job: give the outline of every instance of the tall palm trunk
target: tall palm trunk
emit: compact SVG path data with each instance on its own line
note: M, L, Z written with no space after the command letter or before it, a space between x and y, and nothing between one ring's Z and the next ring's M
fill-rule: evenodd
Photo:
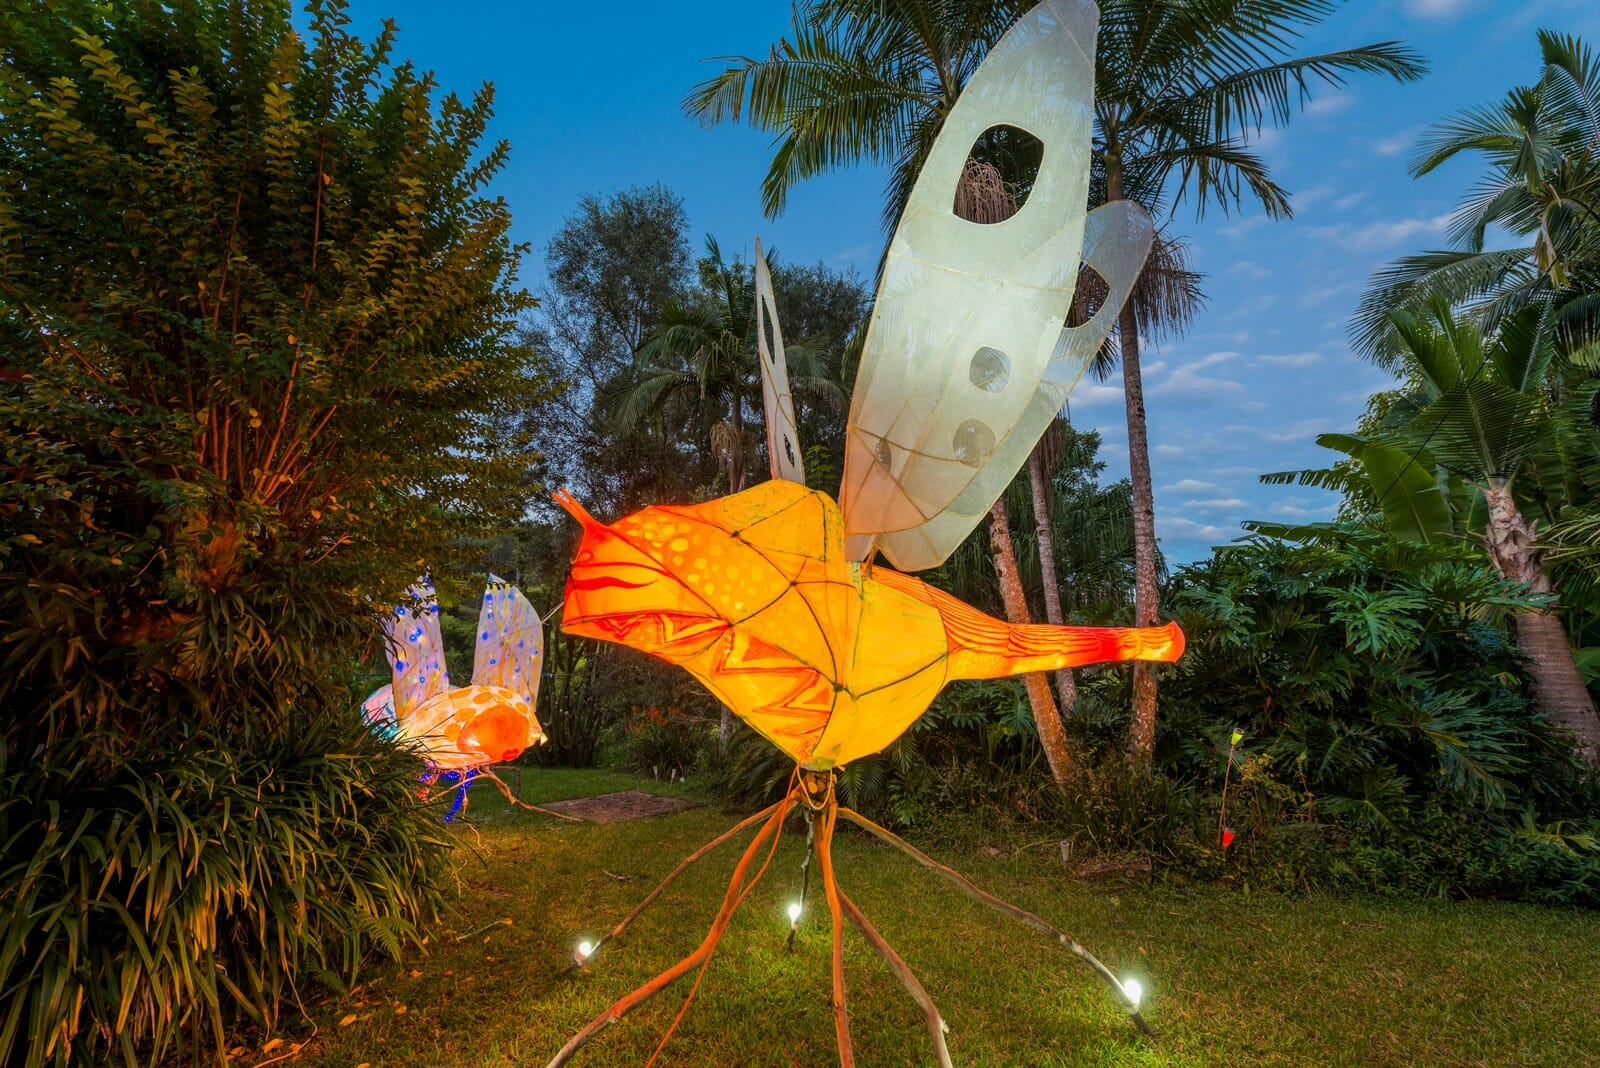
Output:
M1559 617L1549 609L1518 613L1514 619L1519 649L1527 656L1536 699L1556 727L1570 732L1582 757L1591 765L1600 764L1600 717L1580 674ZM1484 491L1489 510L1485 530L1488 553L1496 568L1507 577L1526 584L1537 593L1555 592L1534 539L1533 531L1516 506L1508 483L1487 486Z
M1064 621L1054 555L1053 534L1050 511L1049 482L1045 474L1043 456L1037 445L1029 457L1028 463L1045 608L1048 622L1056 626L1064 626ZM1055 674L1062 717L1069 716L1078 699L1075 678L1070 668L1061 668Z
M1135 627L1155 626L1159 611L1153 495L1139 353L1138 327L1131 298L1120 314L1118 327L1127 417L1135 561ZM1158 686L1150 665L1135 661L1133 668L1133 704L1129 740L1129 756L1136 761L1149 762L1153 755ZM1119 158L1113 152L1107 151L1107 202L1125 199Z
M1065 791L1070 762L1063 725L1044 674L1040 672L1032 672L1023 676L1040 741L1056 785ZM990 534L995 549L999 581L1008 619L1012 624L1025 624L1031 621L1017 566L1003 497L992 506L990 513Z

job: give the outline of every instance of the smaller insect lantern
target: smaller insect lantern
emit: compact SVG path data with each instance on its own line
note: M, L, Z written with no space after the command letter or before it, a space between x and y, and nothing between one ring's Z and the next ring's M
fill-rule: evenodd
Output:
M373 692L363 703L363 715L374 728L417 745L427 765L423 783L446 782L460 786L446 819L450 820L464 807L467 786L479 776L493 780L512 803L520 805L489 765L514 761L527 747L547 740L534 712L543 660L543 627L538 613L517 588L491 574L483 596L478 623L474 669L469 686L451 687L438 620L439 607L432 584L425 578L411 590L411 604L398 605L384 625L394 682Z

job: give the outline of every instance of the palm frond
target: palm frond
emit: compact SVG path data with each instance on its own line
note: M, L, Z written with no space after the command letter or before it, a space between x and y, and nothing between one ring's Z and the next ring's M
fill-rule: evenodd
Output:
M1527 247L1479 252L1437 250L1406 256L1376 272L1350 323L1351 344L1359 354L1389 370L1398 365L1404 345L1389 316L1395 311L1421 315L1431 303L1441 300L1453 307L1469 306L1495 294L1517 291L1531 294L1542 285L1530 267L1533 250ZM1496 320L1479 315L1480 323L1488 329Z

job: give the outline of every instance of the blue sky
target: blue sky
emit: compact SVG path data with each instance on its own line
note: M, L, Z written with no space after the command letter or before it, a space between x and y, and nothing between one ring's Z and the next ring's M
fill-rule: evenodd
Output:
M1232 218L1178 207L1174 229L1189 239L1210 300L1188 337L1156 346L1146 354L1145 379L1159 535L1170 562L1190 562L1238 535L1241 519L1308 521L1330 517L1335 499L1321 491L1261 485L1259 473L1324 464L1333 456L1314 444L1316 434L1353 427L1369 394L1390 384L1386 376L1349 353L1345 325L1372 271L1400 254L1443 245L1447 215L1478 172L1474 163L1458 163L1414 182L1404 166L1422 129L1463 106L1490 102L1537 77L1537 28L1577 33L1600 47L1600 5L1591 0L1354 0L1304 41L1303 53L1399 38L1421 51L1434 68L1426 80L1406 87L1362 78L1341 93L1323 93L1284 130L1265 132L1258 145L1278 180L1294 194L1295 219L1274 224L1253 211ZM715 233L725 250L748 249L757 235L791 262L821 261L869 277L884 238L879 222L883 175L869 168L813 180L794 191L786 214L772 222L761 215L758 187L769 157L769 137L744 127L702 128L684 117L677 104L690 87L721 68L708 57L761 53L788 28L789 0L666 4L425 3L414 0L353 0L354 29L370 38L385 15L399 23L398 53L437 73L443 87L466 93L485 80L495 83L497 115L490 132L512 143L511 163L495 187L513 209L517 238L534 244L523 281L542 285L544 244L581 197L659 180L684 198L696 237ZM1118 383L1084 381L1070 400L1074 424L1101 430L1110 478L1126 474L1125 416Z

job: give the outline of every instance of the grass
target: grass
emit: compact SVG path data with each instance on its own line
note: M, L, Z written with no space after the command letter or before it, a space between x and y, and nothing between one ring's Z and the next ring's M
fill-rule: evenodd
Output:
M842 828L834 850L841 883L918 974L949 1022L951 1055L960 1066L1069 1065L1568 1065L1588 1063L1600 1040L1600 915L1496 902L1461 903L1252 895L1209 889L1090 884L1068 880L1048 850L934 851L991 891L1044 916L1146 989L1146 1016L1162 1033L1154 1043L1137 1035L1089 969L1041 936L964 898L898 853ZM374 971L351 997L308 1007L317 1032L296 1059L302 1065L543 1065L574 1031L624 993L693 948L703 936L740 847L732 843L690 871L587 971L564 976L573 946L613 925L684 856L737 820L714 805L615 825L563 825L508 809L490 788L471 802L472 826L459 826L463 899L453 930L434 938L428 955ZM795 953L785 953L783 906L797 895L804 834L791 826L770 869L736 916L692 1006L659 1063L680 1066L780 1066L837 1064L830 1005L828 930L820 896L810 902ZM865 1066L931 1064L931 1047L920 1016L890 973L852 932L846 937L846 975L858 1064ZM594 1067L644 1064L688 989L686 980L602 1035L573 1061ZM658 785L607 772L525 770L522 796L531 801ZM241 1063L258 1063L266 1035L246 1035Z

